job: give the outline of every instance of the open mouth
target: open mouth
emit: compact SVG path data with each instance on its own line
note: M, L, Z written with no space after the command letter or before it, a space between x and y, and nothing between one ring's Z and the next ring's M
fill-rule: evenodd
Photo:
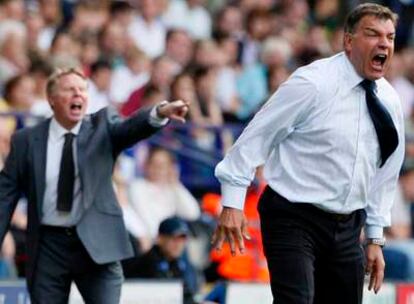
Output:
M80 104L72 104L70 107L71 110L81 110L82 109L82 105Z
M375 68L382 68L384 65L387 59L387 55L385 54L378 54L374 56L372 61Z

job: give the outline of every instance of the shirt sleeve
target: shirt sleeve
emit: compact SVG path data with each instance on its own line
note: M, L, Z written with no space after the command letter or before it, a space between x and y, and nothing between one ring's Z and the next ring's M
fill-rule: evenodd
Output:
M161 127L167 125L167 124L169 121L169 119L167 118L162 118L158 116L157 111L156 109L159 104L158 104L152 108L150 112L149 119L149 124L154 127Z
M401 108L398 108L396 126L399 138L399 144L397 148L387 161L382 168L378 169L377 173L372 180L372 186L368 198L368 203L366 208L367 216L365 232L367 238L383 238L383 228L391 225L391 211L395 196L399 174L403 162L405 150L405 142L403 116ZM395 102L399 103L398 98Z
M247 126L222 161L216 166L215 174L221 184L223 206L232 208L243 209L246 194L246 190L254 177L255 171L257 167L265 163L271 153L277 146L282 141L297 127L304 123L312 110L316 105L318 94L317 86L311 81L309 76L305 77L298 70L286 81L266 103Z

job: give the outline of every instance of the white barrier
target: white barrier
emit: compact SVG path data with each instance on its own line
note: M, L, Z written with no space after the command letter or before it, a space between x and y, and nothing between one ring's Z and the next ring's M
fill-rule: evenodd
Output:
M246 304L259 303L261 304L272 303L272 296L270 288L270 285L265 284L243 283L228 283L226 291L226 304Z
M395 304L396 302L396 289L395 285L388 283L384 283L381 288L378 294L376 294L372 291L368 291L367 286L364 287L363 304Z
M226 304L251 304L255 303L266 304L272 304L272 299L271 291L269 285L265 284L237 283L228 283L226 295ZM380 291L377 295L372 291L368 291L367 286L364 287L363 304L396 304L396 288L394 284L384 283Z
M142 303L147 304L183 304L183 287L181 281L139 280L125 282L122 286L122 291L120 304L138 304ZM84 302L76 286L73 283L71 291L69 304L83 304Z

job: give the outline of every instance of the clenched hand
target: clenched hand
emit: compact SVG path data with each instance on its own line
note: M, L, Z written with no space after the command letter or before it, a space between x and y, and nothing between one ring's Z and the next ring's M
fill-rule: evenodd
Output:
M177 100L164 104L158 105L157 108L157 114L162 118L167 118L184 123L185 123L185 116L187 115L189 108L189 102L186 102L182 100Z

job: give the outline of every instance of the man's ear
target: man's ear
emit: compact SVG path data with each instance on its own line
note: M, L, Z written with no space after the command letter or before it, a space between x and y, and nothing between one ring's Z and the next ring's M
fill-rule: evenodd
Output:
M352 43L353 37L352 33L351 33L347 32L349 33L344 33L343 44L344 49L346 53L349 53L351 51L352 47Z
M49 106L53 109L54 108L54 104L53 100L49 99L48 100Z

